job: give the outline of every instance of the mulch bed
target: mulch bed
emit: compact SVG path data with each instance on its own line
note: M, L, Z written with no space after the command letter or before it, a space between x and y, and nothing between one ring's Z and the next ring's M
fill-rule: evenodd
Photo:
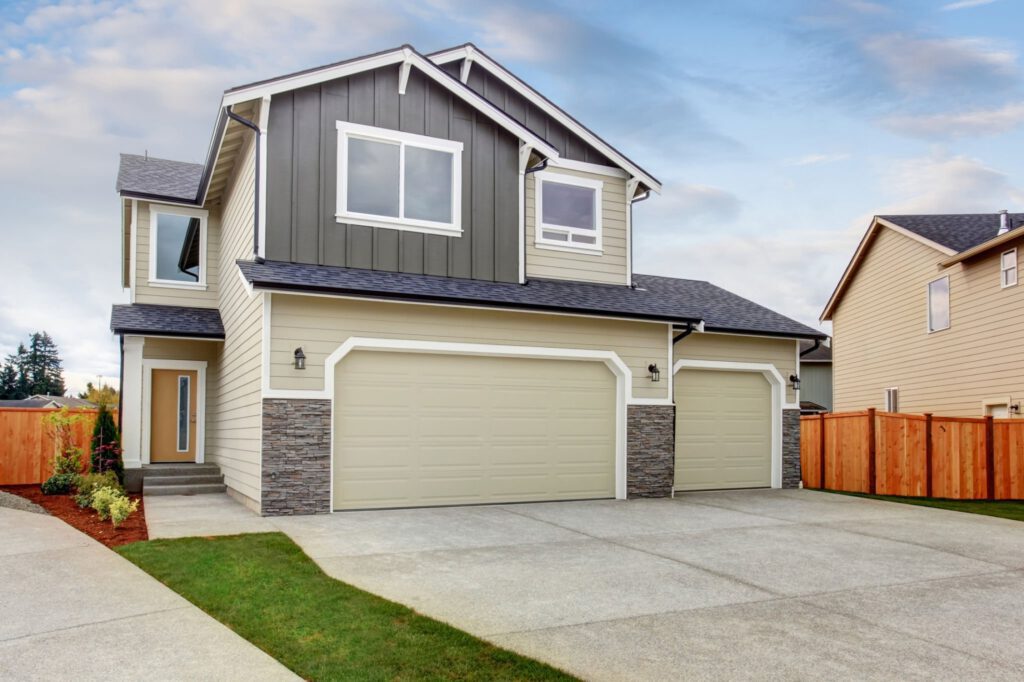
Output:
M116 531L109 520L101 521L94 510L79 508L71 495L44 495L41 491L39 485L18 485L16 486L0 486L0 490L18 495L45 508L50 514L62 520L82 532L109 547L114 547L134 542L148 540L148 533L145 519L144 504L140 495L128 495L133 500L139 500L139 510L130 516Z

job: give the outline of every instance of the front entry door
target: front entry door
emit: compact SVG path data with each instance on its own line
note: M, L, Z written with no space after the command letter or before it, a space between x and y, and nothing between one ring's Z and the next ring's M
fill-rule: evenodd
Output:
M151 401L151 429L150 462L196 462L197 423L197 385L198 374L196 370L153 369L152 374Z

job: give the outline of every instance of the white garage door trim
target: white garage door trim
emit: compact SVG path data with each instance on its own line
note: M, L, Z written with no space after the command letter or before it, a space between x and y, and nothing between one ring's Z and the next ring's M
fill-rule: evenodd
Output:
M334 382L335 366L349 354L355 351L368 351L464 355L474 355L602 362L609 368L616 378L615 499L626 499L626 438L625 431L626 391L632 382L631 371L616 353L611 351L465 343L401 339L350 337L328 356L325 362L324 390L321 397L331 400L331 446L330 495L332 514L334 505Z
M681 369L698 370L722 370L760 373L769 381L771 397L771 488L782 488L782 416L783 394L785 384L783 378L774 365L763 363L747 363L685 359L678 359L673 368L673 378Z

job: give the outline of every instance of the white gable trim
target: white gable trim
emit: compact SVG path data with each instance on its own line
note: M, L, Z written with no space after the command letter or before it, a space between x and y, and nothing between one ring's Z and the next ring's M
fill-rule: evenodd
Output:
M417 67L422 73L454 94L499 125L519 138L528 142L539 153L550 158L558 158L559 152L544 140L442 70L436 64L417 52L409 45L394 50L263 82L226 92L220 102L223 107L269 96L391 65L405 64Z
M543 96L472 45L465 45L430 55L430 60L437 64L444 64L464 59L485 69L492 75L563 125L586 142L617 163L630 174L638 178L648 187L660 194L662 187L661 183L593 133ZM468 69L464 68L463 75L468 77Z

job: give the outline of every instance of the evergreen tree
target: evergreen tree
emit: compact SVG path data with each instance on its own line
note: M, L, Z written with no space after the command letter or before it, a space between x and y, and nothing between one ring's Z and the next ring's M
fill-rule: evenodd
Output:
M10 400L17 399L15 396L17 389L18 374L15 365L11 362L9 357L0 369L0 399Z
M29 382L29 395L64 395L65 386L62 374L62 364L57 347L46 331L33 333L30 338L30 344L27 357L28 369L26 373Z
M23 343L19 345L16 352L8 355L0 373L0 394L4 399L15 400L23 399L29 396L30 380L28 361L28 352Z
M101 473L113 470L123 485L123 463L118 430L112 413L105 404L100 404L94 426L91 443L91 472L96 473Z

